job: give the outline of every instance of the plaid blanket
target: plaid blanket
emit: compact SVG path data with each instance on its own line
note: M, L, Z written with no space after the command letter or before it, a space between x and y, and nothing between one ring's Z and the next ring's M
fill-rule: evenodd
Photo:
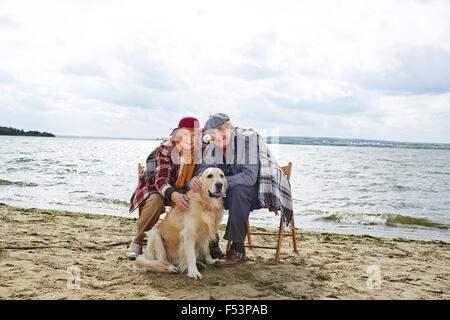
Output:
M293 214L293 208L291 190L290 184L281 168L277 163L266 144L266 140L253 129L244 129L252 131L258 136L258 143L260 166L258 181L259 183L258 194L258 198L261 206L272 208L276 215L278 210L281 210L283 222L285 228L290 228Z

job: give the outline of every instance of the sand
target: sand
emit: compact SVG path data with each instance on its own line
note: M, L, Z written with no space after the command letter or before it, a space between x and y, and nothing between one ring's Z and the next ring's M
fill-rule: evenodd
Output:
M35 209L22 209L0 204L0 299L246 299L450 299L450 243L377 238L364 236L310 233L298 231L299 253L293 253L292 243L284 238L280 264L274 264L274 250L247 249L248 260L245 264L229 269L219 269L209 265L201 271L205 279L194 280L180 274L140 273L132 269L132 262L125 257L125 251L134 234L136 227L136 219ZM274 242L273 238L255 237L255 243ZM80 271L79 289L75 280L76 270ZM222 239L225 226L220 226L219 235ZM225 240L221 240L222 249L226 244Z

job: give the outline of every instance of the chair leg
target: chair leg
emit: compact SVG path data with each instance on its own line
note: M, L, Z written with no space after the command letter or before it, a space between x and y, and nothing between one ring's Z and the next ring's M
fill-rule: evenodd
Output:
M298 253L296 237L295 231L294 216L292 216L292 234L293 244L294 252Z
M230 249L231 245L231 241L229 240L227 244L226 252L228 252Z
M278 235L277 246L276 252L275 263L278 264L280 259L280 254L282 241L283 235L283 223L281 215L280 216L280 223Z
M251 246L252 246L251 236L250 227L249 220L247 220L247 235L248 245Z

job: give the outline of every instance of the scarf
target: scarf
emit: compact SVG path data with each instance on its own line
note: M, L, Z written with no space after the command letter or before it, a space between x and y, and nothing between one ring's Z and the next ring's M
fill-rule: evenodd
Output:
M182 158L186 161L182 166L182 167L181 171L175 183L175 187L182 187L188 182L192 179L194 172L195 168L194 157L194 152L191 151L186 154L179 144L180 143L176 143L176 146L178 149Z

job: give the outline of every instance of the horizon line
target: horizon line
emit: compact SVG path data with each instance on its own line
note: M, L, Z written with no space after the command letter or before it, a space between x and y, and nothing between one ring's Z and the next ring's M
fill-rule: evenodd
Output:
M357 138L342 138L338 137L302 136L294 136L284 135L278 137L297 138L303 138L326 139L338 139L342 140L365 141L377 142L400 143L416 144L429 145L445 145L450 146L450 142L446 143L442 142L426 142L410 141L388 140L379 139ZM91 136L69 135L63 135L55 134L54 133L55 137L59 137L64 138L64 137L71 138L90 138L99 139L134 140L146 140L155 141L164 140L168 138L166 137L142 138L130 137L118 137L96 136ZM273 137L274 136L269 136L265 139Z

